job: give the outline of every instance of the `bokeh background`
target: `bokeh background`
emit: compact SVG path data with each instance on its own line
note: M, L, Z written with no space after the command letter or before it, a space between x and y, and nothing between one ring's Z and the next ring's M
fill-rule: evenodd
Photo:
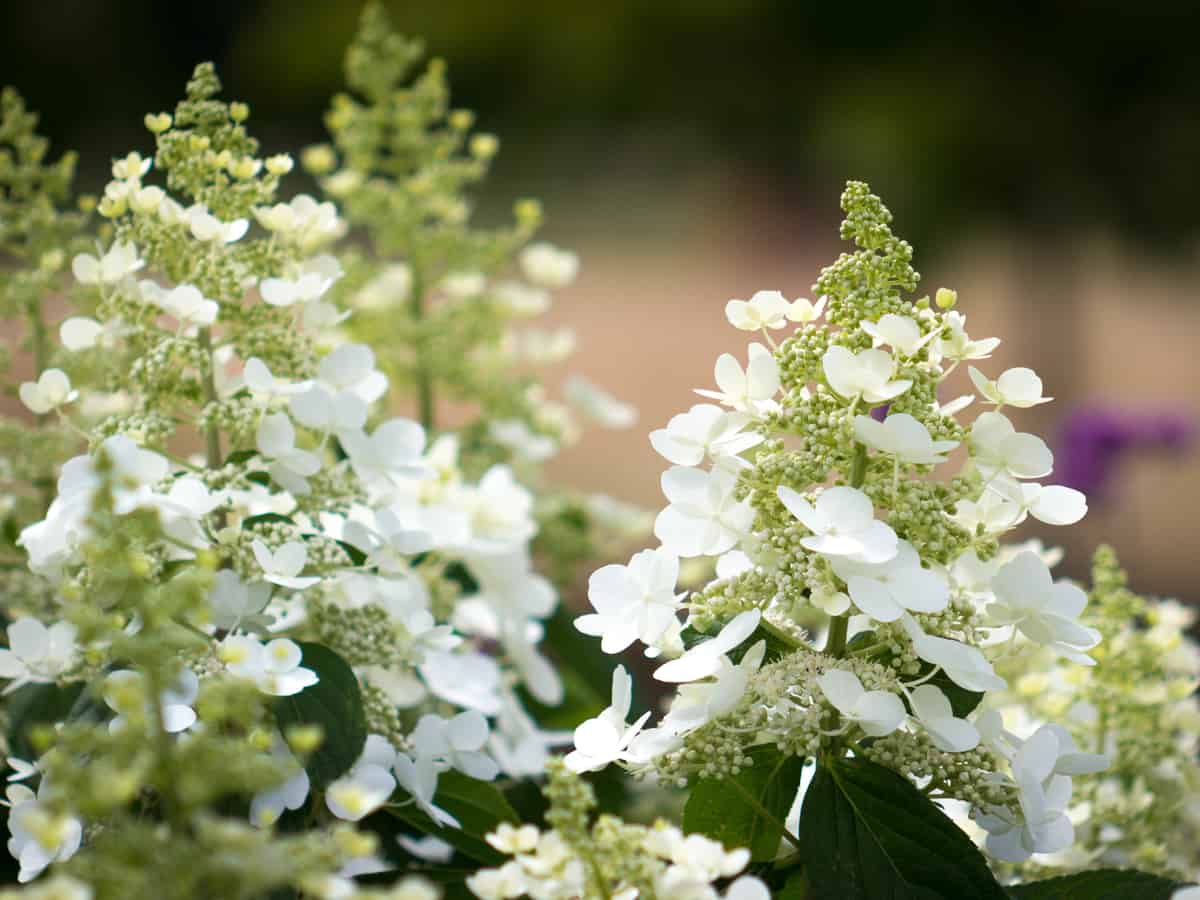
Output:
M550 213L545 236L582 253L584 272L550 316L578 330L580 352L571 365L641 408L641 423L631 431L591 434L556 463L556 478L656 506L660 462L644 435L695 401L690 389L709 385L714 357L747 341L723 321L723 303L765 287L801 297L836 252L837 197L846 178L866 179L894 210L897 231L915 244L924 288L956 287L973 336L1005 337L985 372L1026 364L1038 369L1057 403L1020 413L1019 424L1051 438L1061 475L1092 494L1092 512L1079 528L1039 533L1066 546L1065 572L1082 575L1090 548L1103 539L1116 544L1141 589L1199 602L1200 451L1194 442L1200 417L1200 223L1200 52L1200 8L1191 2L822 3L751 0L611 0L588 4L547 0L398 0L390 5L395 21L448 61L457 104L477 110L480 127L503 138L494 178L479 200L482 217L503 216L515 196L540 195ZM79 148L83 189L102 187L110 157L149 145L142 113L172 108L195 61L216 60L229 95L250 102L255 130L272 151L322 140L321 113L341 82L341 57L360 4L328 0L7 0L0 4L0 83L16 84L38 110L56 149Z

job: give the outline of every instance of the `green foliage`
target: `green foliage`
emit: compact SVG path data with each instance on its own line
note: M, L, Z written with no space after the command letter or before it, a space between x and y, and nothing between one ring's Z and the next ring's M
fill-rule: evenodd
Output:
M303 665L317 673L320 681L297 694L276 698L273 709L276 721L285 736L295 727L316 726L321 732L321 743L305 760L305 768L309 775L312 788L320 790L348 771L360 755L367 735L367 729L358 679L344 659L328 648L316 643L300 642Z
M434 803L456 818L461 827L456 828L438 825L414 805L401 803L388 806L388 812L421 833L432 835L450 844L459 852L477 862L490 865L502 862L504 857L483 839L502 823L514 824L519 820L516 813L500 791L492 784L473 779L451 770L440 775Z
M799 829L799 851L808 888L803 896L812 900L874 900L881 897L956 900L966 897L1000 900L1006 896L971 840L907 779L883 767L861 759L845 758L821 761L804 799Z
M1185 884L1148 873L1130 870L1098 869L1072 875L1012 886L1007 890L1014 900L1170 900L1176 891L1186 886Z
M719 841L727 847L748 847L754 861L770 861L776 854L785 831L784 821L796 797L805 760L795 756L780 754L774 746L753 748L747 753L751 762L739 774L721 779L701 779L693 786L684 810L683 825L686 832L697 832Z

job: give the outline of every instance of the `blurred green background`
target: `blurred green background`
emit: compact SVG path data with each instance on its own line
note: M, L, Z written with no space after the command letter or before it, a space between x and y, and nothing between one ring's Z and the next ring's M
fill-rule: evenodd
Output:
M642 409L636 430L590 437L556 464L558 477L655 505L660 464L644 434L693 402L690 388L709 386L714 356L746 342L723 322L724 302L766 287L799 296L836 252L837 197L846 178L866 179L896 213L898 232L915 243L926 290L956 286L973 335L1006 338L984 372L1031 364L1060 402L1021 414L1018 425L1046 433L1063 457L1063 421L1084 407L1135 416L1171 416L1184 425L1200 419L1197 286L1200 282L1200 52L1200 7L1186 2L826 3L713 0L607 0L603 3L418 1L390 3L394 21L448 61L457 104L477 110L479 126L503 139L494 178L481 201L483 216L502 215L516 194L541 195L549 211L547 237L580 250L585 270L550 317L579 331L578 368ZM203 3L138 0L7 0L0 8L0 81L20 87L58 147L82 151L81 186L102 186L110 157L150 146L141 115L172 108L195 61L216 60L228 94L251 103L253 127L271 153L322 139L321 114L341 82L341 56L356 22L360 3L311 0L213 0ZM1066 541L1068 573L1082 574L1089 548L1103 538L1116 543L1143 589L1193 598L1200 465L1187 443L1123 445L1085 525L1045 538Z

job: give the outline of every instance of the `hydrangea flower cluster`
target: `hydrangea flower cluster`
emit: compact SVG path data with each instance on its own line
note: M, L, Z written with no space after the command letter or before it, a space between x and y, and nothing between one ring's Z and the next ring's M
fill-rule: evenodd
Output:
M1083 621L1104 636L1095 654L1100 664L1093 667L1041 650L1002 664L1011 688L995 698L995 707L1014 728L1031 732L1053 719L1061 722L1077 744L1105 754L1111 762L1106 770L1079 778L1066 813L1074 826L1077 841L1057 854L1029 861L1016 870L1025 875L1063 872L1098 866L1131 867L1194 880L1200 878L1200 768L1197 757L1200 726L1196 689L1200 676L1200 649L1187 632L1196 622L1195 612L1173 601L1145 598L1130 591L1112 548L1101 547L1093 560L1092 589ZM1055 564L1060 554L1046 553L1047 563Z
M17 392L25 408L85 452L36 460L58 482L36 512L10 524L26 575L39 590L6 592L7 646L0 648L0 673L17 702L9 750L16 776L37 781L9 789L11 843L23 882L60 863L104 897L154 896L155 871L111 851L157 820L171 824L142 850L165 861L193 851L162 844L196 835L198 855L220 857L222 843L237 843L221 896L248 898L287 884L314 897L383 896L355 888L351 877L454 854L463 796L504 798L485 782L540 775L558 735L539 727L528 706L553 707L563 699L563 680L538 647L558 591L534 566L533 542L551 518L527 484L537 467L512 465L521 454L482 452L480 432L432 434L435 364L449 350L425 346L458 333L458 315L497 304L483 297L514 264L544 286L563 286L574 277L577 259L546 244L528 245L536 216L508 234L456 232L462 247L444 261L425 246L451 240L404 172L390 171L389 203L413 203L424 244L398 247L382 229L393 221L364 213L355 221L429 285L387 297L430 299L429 318L399 341L415 353L415 369L385 372L372 347L347 337L340 300L374 288L340 283L393 264L347 256L351 277L333 250L349 228L332 201L279 193L293 162L288 154L264 155L246 129L248 106L222 101L212 65L198 66L177 109L145 117L155 151L118 158L97 209L103 221L96 241L67 258L39 261L39 303L54 272L70 265L76 309L58 324L57 348L38 306L31 312L38 370ZM353 81L374 41L390 53L403 43L371 5L351 55L351 81L394 117L425 106L389 79L386 98ZM632 411L577 379L569 389L609 425L627 425ZM390 381L413 384L424 423L388 416L385 404ZM445 163L444 141L422 128L429 156L423 164ZM59 211L30 207L59 231L81 222ZM277 837L274 827L300 816L311 827L294 838ZM244 808L212 818L211 803L226 796L242 797ZM510 424L484 399L480 419L501 434ZM568 565L580 549L552 537L543 543ZM522 415L546 412L528 378ZM401 821L381 847L376 814ZM6 92L6 123L31 124ZM467 277L452 261L486 263L487 276ZM108 785L110 758L129 774ZM458 394L496 385L490 373ZM130 799L141 795L142 811L128 822ZM619 508L608 519L625 526L632 516ZM586 521L577 538L589 542L597 530ZM438 190L458 192L465 181L452 179ZM193 878L217 878L200 866ZM36 197L58 197L53 184Z
M644 538L650 526L644 515L601 496L585 496L544 485L538 467L578 438L585 424L618 429L634 425L637 411L578 374L568 376L559 399L550 397L537 370L563 361L573 353L577 339L569 328L546 330L533 323L552 306L554 292L570 286L580 269L577 254L534 238L543 216L538 202L527 199L516 201L512 225L485 228L474 223L468 192L486 176L500 148L496 135L474 132L471 111L451 108L444 64L436 59L421 67L422 45L393 31L380 4L365 6L360 32L345 60L348 91L335 97L325 118L333 142L307 148L301 160L362 239L357 250L345 253L346 276L332 291L352 314L343 327L354 337L370 344L385 331L390 340L379 343L379 366L395 384L416 397L416 418L428 431L450 406L458 426L460 466L471 477L480 477L492 466L504 463L538 491L533 513L543 536L537 547L558 582L574 576L576 564L615 545Z
M650 827L629 824L610 814L591 820L596 801L594 790L558 760L549 767L549 781L545 793L550 805L547 831L531 825L502 825L487 837L488 844L514 859L498 868L480 870L466 881L475 896L488 900L528 897L537 900L571 900L577 898L679 897L690 900L767 900L771 895L765 884L751 874L742 874L751 858L745 847L728 851L718 842L699 834L684 834L679 828L660 820ZM729 884L722 892L714 885L719 879Z
M891 234L889 212L864 184L851 182L842 196L843 236L859 246L822 272L814 288L816 303L767 290L727 305L728 323L755 336L744 357L723 353L715 367L716 388L696 391L706 399L650 435L653 447L670 465L661 478L667 503L655 523L660 546L595 572L588 586L593 611L576 622L613 654L639 641L657 662L654 678L680 687L664 716L648 728L648 712L629 725L629 682L622 667L615 676L612 706L577 729L567 765L580 772L614 763L682 785L736 775L751 762L751 748L772 744L785 754L820 761L859 756L904 775L928 797L967 800L994 856L1014 860L1061 850L1072 843L1071 778L1105 769L1106 755L1081 752L1061 725L1015 735L980 700L1007 685L997 667L1034 647L1075 664L1091 664L1102 634L1079 620L1088 602L1082 589L1053 577L1036 553L999 554L999 539L1030 516L1046 524L1071 525L1087 512L1082 493L1038 482L1052 472L1052 453L1039 437L1018 430L1019 411L1046 402L1040 378L1026 367L984 374L997 339L972 339L952 291L939 290L934 301L905 299L918 283L909 245ZM689 593L679 591L679 560L711 559L716 577ZM946 401L939 389L957 367L966 366L976 393ZM822 618L828 623L820 640L802 626Z

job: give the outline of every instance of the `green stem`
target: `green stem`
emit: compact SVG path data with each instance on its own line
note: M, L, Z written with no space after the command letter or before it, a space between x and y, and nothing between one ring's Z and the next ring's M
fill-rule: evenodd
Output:
M416 367L415 379L420 422L427 433L433 429L435 421L433 382L432 372L429 364L427 338L423 328L425 313L425 283L414 244L410 243L410 251L408 255L411 276L409 310L409 315L415 327L415 345Z
M35 379L46 369L49 361L49 348L46 326L42 316L42 307L40 298L34 298L28 311L30 326L30 336L35 367ZM38 494L43 514L48 509L54 498L55 480L51 479L39 479ZM45 427L50 414L40 414L34 418L38 429Z
M836 658L842 657L845 652L847 638L849 617L847 613L832 619L830 623L828 636L824 652Z
M215 380L215 361L212 350L211 331L207 328L200 328L199 333L199 343L206 353L208 359L208 363L204 386L206 402L214 405L218 399ZM211 471L220 468L222 461L222 456L219 427L211 418L205 430L206 446L206 465Z

